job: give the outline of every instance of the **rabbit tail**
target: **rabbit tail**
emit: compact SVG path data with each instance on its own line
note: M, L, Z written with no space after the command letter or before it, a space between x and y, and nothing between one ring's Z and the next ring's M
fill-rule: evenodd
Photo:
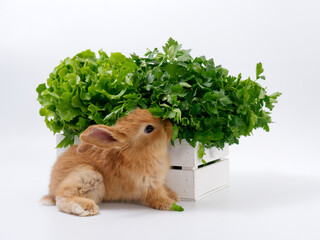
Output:
M49 195L47 195L43 196L40 200L40 204L41 202L44 206L45 205L49 206L56 205L56 203L55 198Z

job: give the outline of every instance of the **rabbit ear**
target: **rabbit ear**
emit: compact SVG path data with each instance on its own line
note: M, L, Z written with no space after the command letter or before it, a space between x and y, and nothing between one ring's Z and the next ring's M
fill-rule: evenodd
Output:
M117 140L114 135L116 135L115 132L116 131L113 127L109 127L102 125L93 125L86 129L80 136L81 141L88 144L94 145L98 147L103 147L101 148L107 147L111 144L117 142Z

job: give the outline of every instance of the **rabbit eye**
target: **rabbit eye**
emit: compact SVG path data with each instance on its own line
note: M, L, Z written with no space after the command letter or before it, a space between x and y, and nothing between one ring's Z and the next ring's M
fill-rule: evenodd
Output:
M146 133L151 133L154 129L155 128L151 125L147 125L147 126L144 131Z

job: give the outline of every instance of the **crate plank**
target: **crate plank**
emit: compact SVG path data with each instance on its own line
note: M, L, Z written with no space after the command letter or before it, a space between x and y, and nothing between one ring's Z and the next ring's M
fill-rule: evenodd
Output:
M209 194L224 188L229 185L229 159L225 158L214 163L194 170L172 169L168 172L167 182L168 186L179 195L182 200L195 201Z
M203 164L201 160L200 158L199 160L198 154L199 144L197 144L195 148L194 148L188 144L186 140L181 140L181 145L177 139L174 146L170 145L169 148L169 152L171 159L171 165L174 166L180 166L184 169L194 169L198 168L198 166ZM229 146L226 144L224 149L223 150L215 148L207 149L205 149L205 154L203 158L204 161L209 162L227 157L229 154Z
M209 193L212 192L219 190L229 185L229 159L226 158L207 166L198 169L194 171L195 196L194 194L194 196L195 200L199 199Z

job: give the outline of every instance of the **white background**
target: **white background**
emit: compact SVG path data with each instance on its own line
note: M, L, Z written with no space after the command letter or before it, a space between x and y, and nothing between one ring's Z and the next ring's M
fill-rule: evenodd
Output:
M283 0L219 1L153 1L149 0L115 1L28 1L0 0L0 7L0 142L1 149L0 166L0 239L85 239L89 238L122 239L235 239L320 239L320 161L318 153L320 126L319 94L320 40L320 0L288 1ZM212 58L235 75L241 72L244 77L255 75L255 63L261 61L265 69L266 81L262 83L270 93L279 91L283 93L272 115L274 122L269 133L255 131L253 136L241 139L240 145L231 147L230 162L231 183L230 187L195 203L181 202L185 209L184 213L172 212L162 212L130 204L102 204L100 216L81 218L61 213L54 207L43 207L36 202L47 191L50 169L55 160L55 139L38 113L40 107L36 100L37 95L35 90L38 84L43 83L60 60L89 48L96 51L102 48L108 53L118 51L128 54L134 52L141 56L147 48L160 47L172 36L187 49L191 48L193 56L205 55Z

